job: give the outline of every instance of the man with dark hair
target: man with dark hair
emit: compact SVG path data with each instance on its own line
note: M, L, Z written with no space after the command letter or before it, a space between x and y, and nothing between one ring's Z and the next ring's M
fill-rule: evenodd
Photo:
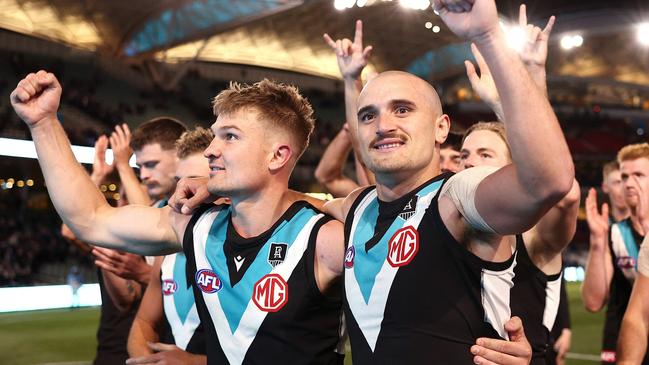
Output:
M206 347L203 328L196 307L193 292L186 276L186 258L182 251L162 257L158 257L154 262L151 277L132 325L128 339L129 359L126 364L135 364L174 359L185 364L202 364L206 362ZM178 160L175 179L205 177L209 176L209 165L202 153L210 144L214 136L210 130L198 127L193 130L184 132L175 143Z

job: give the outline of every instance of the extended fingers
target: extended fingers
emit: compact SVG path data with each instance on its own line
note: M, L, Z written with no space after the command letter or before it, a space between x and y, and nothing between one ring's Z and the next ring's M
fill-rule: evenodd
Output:
M519 8L519 26L522 28L526 27L527 25L526 4L521 4Z
M335 51L337 47L336 46L336 41L335 41L326 33L324 33L323 36L324 39L327 44Z
M556 20L556 18L554 15L549 18L548 22L542 32L547 36L548 36L548 38L551 33Z
M356 23L354 39L354 44L358 45L362 47L363 41L363 24L361 20L357 20Z

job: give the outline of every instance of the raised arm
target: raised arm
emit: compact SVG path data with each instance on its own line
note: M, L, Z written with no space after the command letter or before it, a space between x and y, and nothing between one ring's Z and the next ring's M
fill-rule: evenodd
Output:
M129 162L133 152L129 145L131 137L130 130L127 124L116 126L114 131L109 138L111 147L113 151L114 160L113 164L118 172L125 193L128 199L130 204L147 205L151 205L152 201L147 194L142 188L139 180Z
M347 128L343 127L326 148L315 171L315 178L335 197L344 197L359 186L356 182L344 175L344 168L346 164L349 153L352 150L351 141Z
M446 25L460 37L474 41L490 70L500 97L514 164L507 166L484 178L479 184L475 193L475 207L490 229L502 235L519 233L530 229L551 207L557 203L570 191L574 177L574 168L572 159L559 124L547 99L535 84L518 55L507 46L504 34L500 28L494 0L459 1L455 0L435 0L434 5Z
M573 185L570 191L560 202L550 209L532 229L524 233L523 237L534 262L539 268L547 274L553 274L559 271L562 266L561 253L570 242L574 236L576 229L580 198L580 187L575 179Z
M349 127L350 138L356 161L356 171L358 184L362 186L374 183L374 175L356 158L359 154L358 139L358 119L357 114L358 104L358 98L363 86L361 76L363 69L367 66L373 47L363 45L363 22L357 19L356 24L355 33L353 41L346 38L334 41L328 34L324 34L324 39L336 54L339 67L344 84L345 106L345 112L346 122ZM359 162L362 167L362 169L359 168Z
M584 280L581 289L582 300L586 309L591 312L596 312L603 308L606 303L609 293L609 286L613 276L613 265L611 255L609 248L609 227L608 204L604 203L601 209L601 215L598 211L598 206L596 192L592 187L589 191L585 204L586 215L590 233L590 244Z
M75 159L68 139L56 116L61 94L61 86L54 75L40 70L37 74L30 74L20 82L10 96L11 104L18 115L28 126L35 144L41 168L54 206L66 225L72 230L79 239L89 243L149 255L170 253L180 249L166 210L142 206L127 206L119 208L112 208L92 182L82 167Z

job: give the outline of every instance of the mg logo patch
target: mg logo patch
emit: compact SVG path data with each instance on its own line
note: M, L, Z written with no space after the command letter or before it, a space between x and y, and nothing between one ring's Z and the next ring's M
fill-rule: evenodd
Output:
M409 219L411 217L415 214L418 197L417 195L414 195L399 214L399 218L400 217L405 220Z
M162 291L163 295L167 296L172 295L176 292L177 288L177 283L172 279L164 279L162 283Z
M347 250L345 254L344 265L345 268L348 269L352 268L354 264L355 252L355 248L352 244Z
M419 236L417 230L411 226L407 226L394 233L389 242L387 262L394 267L399 267L404 266L410 263L417 253L419 248Z
M286 257L288 244L286 243L276 243L272 242L270 246L269 254L268 258L268 262L273 268L278 265L284 262Z
M267 274L255 284L253 294L253 301L260 310L266 312L277 312L288 302L288 286L285 280L280 275L272 273L274 274Z
M631 269L635 268L636 264L636 260L633 257L629 256L625 256L617 258L616 263L617 261L617 266L622 269Z
M212 270L206 269L201 269L196 273L195 277L196 283L200 290L204 292L209 294L214 293L218 291L222 288L222 281L218 277Z

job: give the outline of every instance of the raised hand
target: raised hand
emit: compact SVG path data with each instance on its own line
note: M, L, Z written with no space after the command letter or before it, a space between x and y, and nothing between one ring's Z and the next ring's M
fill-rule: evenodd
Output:
M354 38L353 42L347 38L334 40L326 33L323 36L326 42L335 52L337 57L339 68L344 79L360 79L361 72L367 64L372 50L372 46L363 47L363 36L362 21L357 19Z
M505 365L526 365L530 363L532 354L532 349L525 335L522 322L519 317L512 317L504 326L510 339L509 341L499 339L487 338L478 338L475 345L470 348L471 352L474 356L474 364L483 364L494 365L498 364Z
M471 43L471 49L480 71L480 75L479 77L474 66L470 61L466 60L465 64L467 75L473 89L480 97L495 113L499 120L503 121L503 112L500 97L490 71L484 59L475 44Z
M131 134L129 128L127 124L124 124L115 126L115 131L111 134L110 138L110 144L113 151L114 161L114 165L128 166L131 157L133 153L132 149L130 147Z
M95 143L95 153L92 172L91 177L92 181L98 186L103 183L105 179L113 170L113 165L110 165L105 162L105 156L108 145L108 139L104 134L97 139Z
M56 120L56 113L58 109L60 101L62 89L57 79L53 74L42 70L35 73L31 73L19 82L16 88L10 95L10 102L19 117L31 128L35 126L42 120L49 119Z
M519 10L519 25L526 35L526 41L521 50L520 55L521 59L526 66L535 66L545 69L548 51L548 42L556 19L554 15L550 17L544 29L542 30L532 24L527 24L526 5L522 4Z
M208 178L181 178L178 182L174 193L169 200L168 204L175 212L188 215L192 213L203 204L208 204L216 201L220 198L208 192L207 185Z
M496 33L500 31L496 7L494 0L433 0L433 7L438 13L449 29L459 37L465 39L475 41Z
M597 194L594 188L590 188L588 193L585 204L586 215L587 221L591 234L599 238L603 238L608 235L609 227L609 208L607 203L602 204L601 215L598 210ZM590 243L594 242L592 239Z

